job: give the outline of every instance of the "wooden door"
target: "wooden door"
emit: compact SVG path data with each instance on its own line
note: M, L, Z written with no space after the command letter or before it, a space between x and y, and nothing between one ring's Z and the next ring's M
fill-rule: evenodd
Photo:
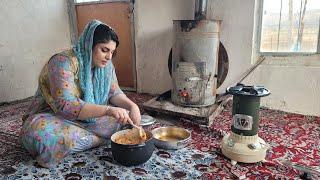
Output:
M75 8L76 12L78 34L80 35L84 28L87 23L93 19L97 19L105 23L114 28L119 38L120 43L117 49L117 54L113 61L115 67L119 85L125 89L134 90L136 89L135 80L135 66L133 52L134 54L133 46L132 29L132 25L131 20L133 15L130 10L130 2L114 1L116 2L85 3L81 4L76 4Z

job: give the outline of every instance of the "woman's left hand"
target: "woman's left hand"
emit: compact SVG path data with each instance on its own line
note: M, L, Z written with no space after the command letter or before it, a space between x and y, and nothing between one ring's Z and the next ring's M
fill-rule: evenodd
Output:
M137 105L135 105L130 108L130 112L129 115L134 124L140 126L141 116L139 108Z
M140 125L141 117L140 111L138 105L136 104L132 101L125 95L123 94L118 94L120 95L113 96L110 100L110 102L114 105L118 107L121 107L130 111L129 116L132 121L134 124L139 126Z

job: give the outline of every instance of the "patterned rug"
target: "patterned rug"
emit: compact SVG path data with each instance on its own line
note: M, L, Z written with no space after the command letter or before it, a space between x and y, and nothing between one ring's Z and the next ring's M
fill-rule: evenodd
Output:
M316 168L320 166L320 117L307 116L266 109L262 108L260 112L260 123L259 136L267 142L271 147L267 154L266 158L267 162L262 162L250 164L239 163L234 166L230 165L230 160L221 153L220 146L223 132L229 132L231 123L231 104L229 103L224 110L215 121L214 125L209 128L198 126L182 119L175 119L167 117L155 117L158 121L146 129L150 130L158 126L170 125L174 125L186 128L192 133L192 137L191 141L187 147L176 151L156 149L149 161L139 166L127 167L122 166L113 160L110 147L106 146L97 148L84 152L70 155L54 169L47 169L39 167L37 164L21 146L18 141L18 134L22 125L21 117L29 105L30 99L8 104L2 104L0 107L0 179L235 179L246 177L249 179L301 179L302 171L280 163L284 160L286 160L300 166ZM152 96L144 94L137 94L127 92L128 97L140 105L152 97ZM315 179L320 179L319 175L314 174L308 178Z

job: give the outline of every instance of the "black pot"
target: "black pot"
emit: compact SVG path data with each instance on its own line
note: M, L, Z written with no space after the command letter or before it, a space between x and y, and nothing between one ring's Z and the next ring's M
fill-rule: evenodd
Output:
M154 144L154 140L153 136L151 132L145 131L147 135L147 140L143 143L139 144L129 145L119 144L115 142L115 139L127 135L130 131L130 134L132 130L128 129L124 130L122 130L115 133L111 136L111 147L112 153L114 160L121 164L125 166L131 166L138 165L144 163L148 161L152 155L155 147ZM135 136L139 137L138 132L138 130Z

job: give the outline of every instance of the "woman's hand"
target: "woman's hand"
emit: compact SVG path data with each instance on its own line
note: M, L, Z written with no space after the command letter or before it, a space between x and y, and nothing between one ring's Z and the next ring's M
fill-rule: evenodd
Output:
M127 110L122 108L117 107L113 107L109 106L109 108L108 108L106 113L107 115L112 116L118 120L121 124L128 124L128 123L133 120L131 120Z
M130 117L133 123L137 125L140 125L141 117L140 111L138 105L136 104L132 101L125 95L124 94L121 94L114 96L111 98L110 99L110 103L118 107L122 107L130 111L129 114Z
M129 112L130 117L134 124L140 126L141 116L139 108L135 103L130 109L130 114Z

